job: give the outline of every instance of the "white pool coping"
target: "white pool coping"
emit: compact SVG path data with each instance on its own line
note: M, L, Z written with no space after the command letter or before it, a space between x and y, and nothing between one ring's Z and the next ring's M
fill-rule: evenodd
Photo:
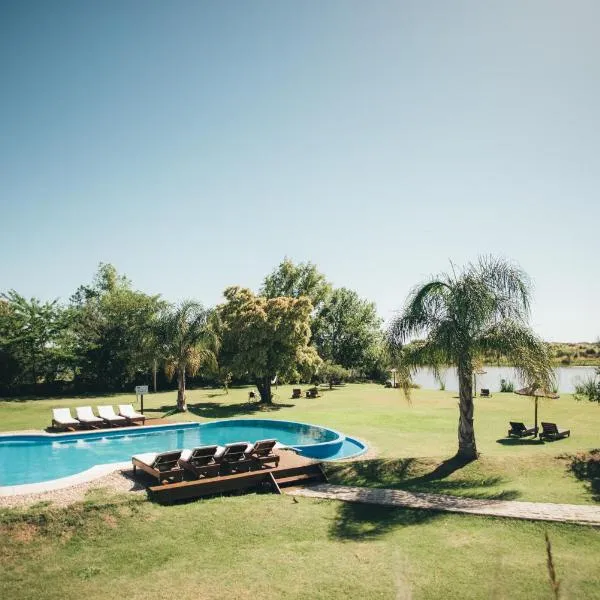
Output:
M10 497L48 492L63 489L90 482L113 472L131 467L131 462L120 462L97 465L78 473L69 476L41 482L8 486L0 486L0 497ZM24 430L0 433L0 438L18 435L33 435L46 437L50 439L67 439L72 436L78 436L90 434L98 434L98 429L92 430L82 430L70 432L50 433L43 430ZM119 427L117 431L140 431L148 427L156 428L165 427L171 427L188 423L194 423L194 421L182 421L180 422L166 423L154 425ZM115 431L117 428L108 428L104 431Z
M0 486L0 497L13 497L23 495L38 494L67 488L82 484L87 483L119 470L131 468L131 462L122 462L97 465L76 474L47 481L9 486ZM0 432L0 438L18 435L33 435L45 437L52 439L68 439L69 437L93 434L97 437L99 429L81 430L71 432L51 433L41 430L23 430L12 432ZM203 422L189 421L176 422L141 426L134 426L105 429L104 431L141 431L148 428L159 428L193 424ZM343 436L339 432L322 426L293 422L332 431L339 437ZM276 447L282 449L291 449L295 450L304 446L290 447L277 442ZM308 446L318 446L323 444L316 443ZM234 419L241 421L250 419Z
M16 485L12 486L0 486L0 497L10 497L48 492L71 487L92 481L115 471L131 467L131 462L121 462L117 463L96 465L84 471L70 476L42 482Z

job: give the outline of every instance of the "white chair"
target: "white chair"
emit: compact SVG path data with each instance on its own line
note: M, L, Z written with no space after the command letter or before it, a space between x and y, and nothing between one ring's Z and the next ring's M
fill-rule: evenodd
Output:
M125 426L128 422L126 418L118 415L115 413L113 407L109 405L102 405L97 407L98 415L102 419L107 423L112 426Z
M145 421L145 417L143 414L136 412L131 404L122 405L118 405L119 409L119 415L123 417L127 420L129 424L141 423L143 425Z
M90 427L95 428L100 427L105 422L100 418L94 415L90 406L85 406L83 407L75 407L77 418L81 423Z
M56 429L67 430L71 428L76 428L80 426L80 422L72 417L69 408L54 408L53 411L52 427Z

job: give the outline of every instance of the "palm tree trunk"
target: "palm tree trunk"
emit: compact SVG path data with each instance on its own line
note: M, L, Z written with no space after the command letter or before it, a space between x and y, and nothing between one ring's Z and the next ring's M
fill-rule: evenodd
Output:
M458 440L459 446L457 457L469 461L477 459L477 451L473 423L474 419L473 388L473 370L470 364L458 365L459 393L459 413Z
M178 384L177 405L177 409L179 412L183 412L187 410L186 402L185 387L185 370L180 368L178 370Z
M258 378L256 381L256 385L259 392L260 398L260 403L271 404L272 402L271 379L268 375L267 377Z

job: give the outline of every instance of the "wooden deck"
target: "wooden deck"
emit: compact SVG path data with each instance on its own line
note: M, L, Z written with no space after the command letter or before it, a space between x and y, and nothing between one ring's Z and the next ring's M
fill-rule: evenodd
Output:
M252 490L263 490L281 494L280 488L295 485L301 485L305 483L315 483L327 481L320 462L305 458L289 450L278 450L277 453L280 457L279 465L273 468L269 467L236 473L196 479L189 478L181 482L161 485L156 485L154 479L147 489L152 499L162 503L167 503L225 493ZM148 480L142 473L139 478Z

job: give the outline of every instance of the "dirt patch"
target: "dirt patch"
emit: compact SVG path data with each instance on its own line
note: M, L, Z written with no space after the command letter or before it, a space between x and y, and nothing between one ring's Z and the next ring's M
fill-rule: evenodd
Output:
M37 536L39 532L39 528L35 525L30 523L17 523L7 529L6 533L17 542L26 544L34 540Z

